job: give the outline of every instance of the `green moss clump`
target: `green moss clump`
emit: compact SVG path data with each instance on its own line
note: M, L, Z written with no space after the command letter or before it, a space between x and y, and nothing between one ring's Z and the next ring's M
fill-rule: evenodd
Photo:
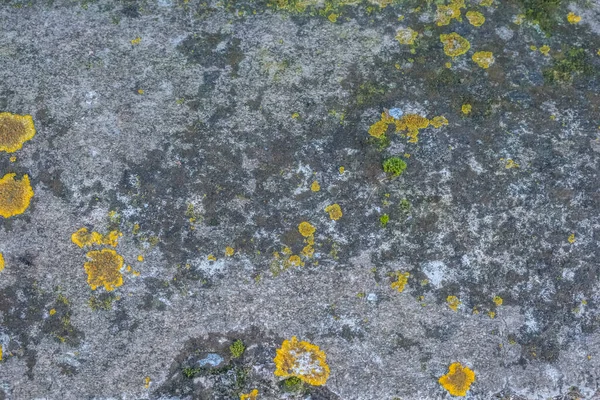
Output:
M383 214L379 219L381 225L384 229L386 227L389 221L389 215L387 214Z
M304 387L302 380L297 377L291 377L283 381L283 388L282 388L284 392L299 392L303 391Z
M182 370L183 375L187 378L190 379L192 379L193 378L203 370L200 368L195 368L187 367Z
M567 82L571 81L575 75L591 75L594 69L593 66L590 62L584 49L574 47L563 52L555 58L553 66L542 71L544 78L548 83Z
M410 211L411 204L410 203L406 198L404 198L400 201L400 205L399 206L402 212L407 213Z
M237 358L241 357L244 352L246 347L240 339L238 339L230 345L229 350L230 348L231 357L233 358Z
M407 167L407 164L401 159L397 157L393 157L386 159L383 163L383 169L386 173L391 175L393 177L397 177L401 175Z
M519 0L519 1L524 9L524 14L527 19L532 22L539 25L542 30L548 34L557 23L557 14L563 0Z

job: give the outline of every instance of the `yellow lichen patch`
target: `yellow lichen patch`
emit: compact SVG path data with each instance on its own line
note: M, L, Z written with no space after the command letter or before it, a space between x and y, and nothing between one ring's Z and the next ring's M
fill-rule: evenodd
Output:
M12 153L22 148L23 143L33 138L36 132L33 120L31 115L19 115L6 112L2 112L0 115L0 151L4 151L8 153Z
M5 267L5 263L4 258L2 253L0 253L0 272L2 272L3 271Z
M418 143L418 138L419 130L424 129L428 127L430 122L428 119L417 114L406 114L399 120L397 120L396 129L401 131L408 130L407 137L409 138L408 143Z
M297 112L293 112L295 113L292 113L291 118L294 119L298 119L300 116L301 115Z
M465 115L471 114L472 108L471 104L466 103L468 104L463 104L461 108L461 112Z
M138 255L137 257L137 261L142 262L144 261L144 259L143 255Z
M344 166L340 166L339 168L339 172L340 174L344 174L345 170L345 167Z
M130 41L132 45L137 45L142 42L140 41L143 40L139 36L134 39L133 39Z
M21 180L14 179L16 175L15 173L9 173L0 179L0 216L7 218L23 213L27 209L34 194L34 193L31 187L28 175L24 174Z
M302 266L306 265L302 261L298 255L292 255L288 258L288 262L290 266Z
M580 22L581 20L581 16L579 16L572 12L570 12L567 16L567 18L568 22L572 24L576 24Z
M123 235L122 233L117 230L115 230L110 232L102 238L102 244L107 245L114 247L118 246L118 241L119 237ZM96 233L98 232L94 232L92 233Z
M213 254L209 254L207 258L210 261L216 261L217 259Z
M112 249L105 249L98 251L89 251L86 256L92 260L84 263L84 268L88 276L87 281L92 290L96 290L97 287L102 286L108 291L112 291L117 287L121 286L123 282L123 278L120 270L123 266L124 261L122 256L121 256Z
M448 307L452 309L453 311L457 311L458 308L461 303L457 296L448 296L446 300Z
M466 53L470 48L470 42L466 39L455 32L448 34L440 34L440 40L444 46L444 50L445 54L451 57L456 57Z
M475 375L473 371L467 367L463 366L458 362L455 362L450 365L448 369L448 373L439 378L438 383L453 396L465 396L471 385L475 380Z
M342 211L340 206L336 203L328 206L323 210L328 213L331 220L338 220L343 216Z
M400 28L396 33L395 39L401 44L408 45L412 45L417 37L419 33L415 31L409 27L405 28Z
M484 51L480 51L473 54L472 59L475 62L482 68L486 69L495 62L495 59L492 52Z
M313 181L313 183L311 185L311 191L316 192L320 191L320 187L321 188L318 182L319 181Z
M550 48L548 45L543 45L539 50L543 55L548 56L551 49Z
M309 384L317 386L324 385L329 377L330 369L326 362L326 356L324 352L320 350L318 346L305 341L299 341L295 336L288 340L284 340L281 347L276 352L276 356L274 360L276 367L274 374L281 377L296 377Z
M3 349L1 343L0 345L0 361L2 361L3 355Z
M575 234L573 233L567 238L569 239L567 239L570 244L572 244L576 241Z
M499 296L495 296L493 299L493 300L496 305L497 306L501 306L503 303L503 299Z
M316 229L314 226L309 223L305 221L304 221L299 224L298 229L298 230L302 236L307 237L312 235L315 233Z
M485 7L489 7L493 5L493 1L495 0L481 0L480 5Z
M328 16L328 20L333 23L335 23L336 22L338 17L339 17L339 15L334 13L332 13Z
M397 280L392 283L391 287L401 293L404 289L410 275L408 272L398 272L396 273L397 277Z
M435 20L438 26L449 25L452 19L461 20L461 8L465 8L465 4L464 0L453 0L447 5L438 5L436 12Z
M453 65L449 62L446 62L445 65L446 68L450 69L452 66Z
M11 156L9 159L9 161L14 163L15 161L16 163L17 157L15 156Z
M87 229L84 227L72 234L71 239L73 243L77 245L81 248L95 244L100 245L102 242L102 235L97 232L93 232L89 233Z
M151 378L148 376L146 376L144 380L144 386L145 388L149 388L151 382Z
M515 162L511 159L507 159L506 162L505 167L506 169L519 168L519 164Z
M430 120L430 124L435 128L438 129L442 127L443 126L448 125L448 120L443 116L437 116Z
M233 256L235 252L235 251L232 247L228 246L227 246L225 250L225 255L229 257Z
M489 310L488 315L491 319L494 319L496 314L494 311L490 311Z
M475 11L469 11L465 14L470 24L477 27L481 26L485 22L485 18L483 14L479 12Z
M518 25L520 25L524 22L526 18L525 14L518 14L513 20L514 23Z
M258 399L258 395L259 393L257 389L253 389L250 393L244 394L240 394L240 400L256 400Z
M304 247L301 253L305 256L305 257L310 258L314 255L314 248L313 246L309 244Z
M386 114L387 113L382 113L382 116L380 120L371 125L368 131L369 135L378 138L382 138L387 131L389 124L393 123L394 119Z
M56 314L56 309L52 308L54 309L50 309L49 311L49 315L52 316L55 314Z

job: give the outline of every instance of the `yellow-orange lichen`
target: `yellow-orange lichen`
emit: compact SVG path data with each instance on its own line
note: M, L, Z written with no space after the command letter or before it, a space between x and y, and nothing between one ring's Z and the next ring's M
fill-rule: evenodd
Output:
M430 124L435 128L437 129L442 127L443 126L448 125L448 120L443 116L437 116L430 120Z
M320 191L320 186L318 182L319 181L313 181L313 183L311 185L311 191L316 192Z
M309 223L305 221L304 221L299 224L298 229L298 230L302 236L307 237L312 235L315 233L316 229L314 226Z
M471 104L466 103L461 106L461 112L466 115L470 114L472 110L472 108Z
M576 240L575 235L573 232L568 238L569 239L567 239L570 244L576 243L575 242Z
M0 345L0 361L2 361L3 355L3 349L1 343Z
M492 52L486 51L480 51L473 54L472 59L475 62L482 68L486 69L495 62L495 59Z
M580 22L581 20L581 16L579 16L572 12L570 12L567 16L567 18L568 22L572 24L576 24Z
M250 393L244 394L240 394L240 400L256 400L258 399L258 395L259 393L257 389L253 389Z
M225 255L229 257L233 256L235 252L235 251L232 247L228 246L227 246L225 250Z
M540 47L540 53L541 53L546 56L548 56L551 49L548 45L544 45Z
M394 123L394 119L386 114L387 113L382 113L382 116L380 120L371 125L368 131L369 135L370 135L376 138L380 138L384 137L388 129L389 124Z
M33 120L31 115L19 115L6 112L2 112L0 115L0 151L12 153L22 148L23 143L33 138L36 132Z
M403 131L407 129L407 137L409 138L408 143L418 143L418 138L419 130L429 127L429 121L428 119L417 114L405 114L399 121L399 130Z
M31 187L28 175L24 174L21 180L14 179L16 175L15 173L9 173L0 179L0 216L7 218L23 213L27 209L34 194L34 193Z
M0 272L2 272L3 271L5 267L5 263L4 258L2 253L0 253Z
M89 233L87 228L84 227L72 234L71 238L72 242L80 247L80 248L87 247L94 245L108 245L114 247L118 246L118 240L122 233L116 230L110 232L104 236L98 232L94 231Z
M448 307L452 309L453 311L457 311L458 308L461 303L457 296L450 295L452 296L448 296L446 300L447 302Z
M396 273L397 277L397 280L392 283L391 287L401 293L404 289L410 275L408 272L398 272Z
M444 46L444 50L445 54L451 57L456 57L466 53L470 48L470 42L466 39L455 32L448 34L440 34L440 40Z
M418 35L418 32L417 32L412 29L408 27L406 28L400 28L396 33L395 39L401 44L410 45L414 44L414 42Z
M289 266L294 266L292 267L298 266L302 266L306 265L304 263L298 255L292 255L288 258L288 262Z
M88 276L87 281L92 290L96 290L97 287L102 286L108 291L112 291L117 287L121 286L123 282L123 278L120 270L123 266L124 261L122 256L121 256L112 249L104 249L99 251L91 251L87 253L87 257L91 260L84 264L84 268Z
M343 216L342 211L340 206L336 203L328 206L323 210L328 213L331 220L338 220Z
M497 306L501 306L503 303L503 299L499 296L495 296L493 299L493 300L496 305Z
M317 386L325 384L329 376L330 370L326 362L326 356L324 352L320 350L318 346L305 341L299 341L295 336L288 340L284 340L282 344L281 348L277 349L274 361L276 366L275 375L286 378L291 377L296 377L309 384Z
M475 373L470 368L463 366L458 362L454 362L448 368L448 373L439 378L438 382L453 396L466 396L467 392L470 388L471 384L475 381Z
M477 27L481 26L485 22L485 18L483 14L479 12L475 11L469 11L465 14L470 24Z
M452 19L461 20L461 8L465 8L465 4L464 0L453 0L447 5L438 5L436 12L435 20L438 26L449 25Z

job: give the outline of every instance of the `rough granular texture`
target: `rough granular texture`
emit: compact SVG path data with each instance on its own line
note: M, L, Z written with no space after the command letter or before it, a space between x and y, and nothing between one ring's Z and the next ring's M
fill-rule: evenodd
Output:
M0 250L6 266L0 273L0 399L230 399L435 400L464 395L469 400L554 400L599 398L600 344L600 128L600 3L583 0L3 0L0 7ZM243 351L231 352L234 343L243 343Z

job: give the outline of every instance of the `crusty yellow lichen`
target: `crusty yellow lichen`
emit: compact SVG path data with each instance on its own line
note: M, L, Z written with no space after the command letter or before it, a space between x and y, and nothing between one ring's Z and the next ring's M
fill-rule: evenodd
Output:
M438 26L449 25L452 19L461 20L461 8L465 8L465 4L464 0L453 0L447 5L438 5L436 12L435 20Z
M320 186L318 182L316 180L312 182L311 187L311 191L316 192L320 191Z
M471 104L466 103L461 106L461 112L465 115L471 114L472 108Z
M413 45L419 33L415 31L409 27L405 28L400 28L396 33L395 39L401 44L408 45Z
M397 277L397 280L392 283L391 287L401 293L404 289L410 275L408 272L398 272L396 273Z
M87 257L91 259L83 265L88 277L87 281L92 290L96 290L98 286L103 286L108 291L112 291L117 287L121 286L123 282L123 278L120 270L123 266L124 261L122 256L121 256L112 249L105 249L98 251L91 251L87 253Z
M27 209L34 194L34 193L31 187L28 175L24 174L21 180L15 179L16 173L9 173L0 179L0 216L7 218L23 213Z
M483 14L479 12L475 11L469 11L465 14L470 24L474 26L478 27L484 24L485 20L485 18Z
M258 399L258 395L259 393L257 389L253 389L250 393L244 394L240 394L240 400L256 400Z
M291 377L296 377L309 384L317 386L324 385L329 377L330 370L326 360L326 356L324 352L320 350L318 346L305 341L299 341L295 336L288 340L284 340L281 347L276 352L276 356L274 360L276 367L274 374L277 376L286 378Z
M568 22L572 24L576 24L580 22L581 20L581 16L574 14L576 13L570 12L567 16L567 18Z
M486 51L480 51L473 54L472 59L475 62L482 68L486 69L495 62L495 59L492 52Z
M497 306L501 306L503 303L503 299L499 296L495 296L493 299L493 300L496 305Z
M568 238L569 239L567 239L570 244L576 243L575 242L576 240L575 235L573 232Z
M342 211L340 206L336 203L325 207L324 211L328 213L331 220L338 220L343 216Z
M233 256L235 252L235 251L232 247L228 246L227 246L225 250L225 255L229 257Z
M7 112L2 112L0 115L0 151L4 151L8 153L12 153L22 148L24 142L32 139L35 135L36 131L34 125L33 119L31 115L20 115Z
M430 124L435 128L437 129L442 127L443 126L448 125L448 120L443 116L437 116L430 120Z
M540 53L541 53L546 56L548 56L551 49L548 45L544 45L540 47Z
M444 46L444 50L445 54L451 57L456 57L466 53L470 48L470 42L466 39L455 32L448 34L440 34L440 41Z
M448 121L443 116L435 117L431 121L425 117L412 113L405 114L399 119L394 118L386 112L381 114L381 119L373 124L369 129L368 133L372 136L378 138L384 137L390 125L394 125L396 134L397 133L405 131L409 143L417 143L420 129L426 129L430 124L436 128L447 125Z
M1 343L0 345L0 361L2 361L3 355L3 349Z
M463 366L458 362L454 362L448 368L448 373L439 378L438 383L453 396L466 396L467 392L470 388L471 384L475 381L475 373L470 368Z
M87 228L84 227L79 229L79 230L72 234L71 238L72 242L80 247L80 248L87 247L94 245L106 245L114 247L118 246L118 240L123 234L117 230L113 230L104 236L98 232L94 231L90 232L89 233Z
M2 253L0 253L0 271L1 273L4 269L5 267L5 261Z
M299 266L303 266L305 265L304 263L298 255L291 255L288 259L289 266L295 267Z
M452 296L448 296L446 300L448 307L454 311L457 311L458 308L461 303L457 296L450 295Z
M305 221L304 221L299 224L298 229L298 230L302 236L307 237L312 235L315 233L316 229L314 226L309 223Z

